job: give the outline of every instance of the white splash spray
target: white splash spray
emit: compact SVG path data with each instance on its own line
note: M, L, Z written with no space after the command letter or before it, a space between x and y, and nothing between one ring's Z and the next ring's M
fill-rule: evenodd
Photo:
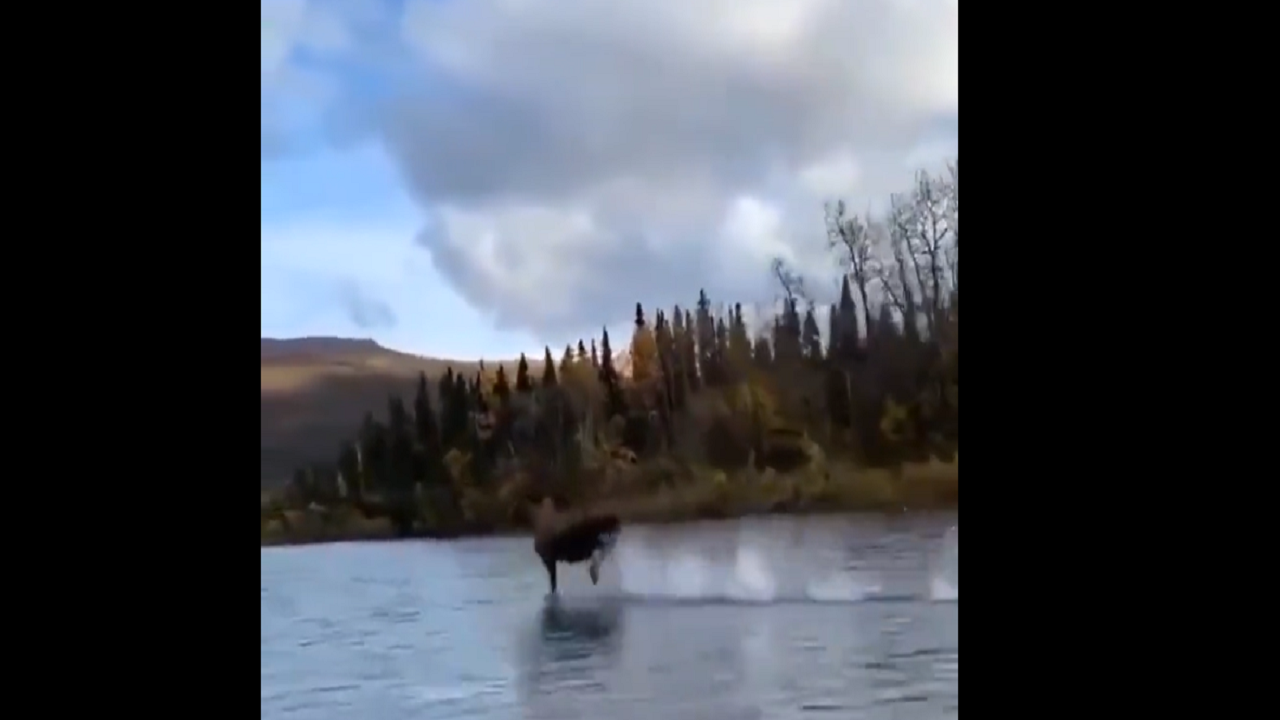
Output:
M880 585L848 572L833 573L815 579L789 578L778 570L782 565L773 563L768 554L745 543L735 549L732 563L715 562L690 550L679 550L673 553L660 553L624 537L615 554L621 592L629 597L689 601L714 601L748 603L792 602L801 601L838 603L857 602L879 592Z
M936 602L949 602L958 601L958 525L950 528L944 536L942 552L936 566L932 570L930 577L930 598Z

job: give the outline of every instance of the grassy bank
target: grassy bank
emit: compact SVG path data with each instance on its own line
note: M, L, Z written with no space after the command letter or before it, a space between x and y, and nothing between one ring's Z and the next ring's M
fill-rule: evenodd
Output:
M768 470L761 472L746 471L729 475L719 470L694 470L680 482L648 487L619 487L580 504L598 511L617 513L625 523L673 523L764 514L807 514L880 511L898 513L903 511L954 508L958 503L958 461L951 463L934 462L904 465L898 470L864 469L834 462L825 472L803 471L784 475ZM352 507L339 505L323 509L285 510L283 516L263 520L261 535L262 546L396 538L391 522L385 518L367 518ZM416 537L449 537L522 533L527 531L523 486L507 485L491 496L470 492L464 502L468 507L469 522L444 531L425 521L414 531Z

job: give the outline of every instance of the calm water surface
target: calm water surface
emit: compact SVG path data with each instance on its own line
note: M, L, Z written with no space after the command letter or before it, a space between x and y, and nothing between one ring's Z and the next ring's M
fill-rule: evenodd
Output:
M771 518L670 528L627 527L597 586L591 586L585 568L561 566L561 597L548 599L546 578L528 539L347 544L261 550L261 718L393 720L427 718L671 720L785 718L944 718L958 715L958 530L955 515L926 517L814 519Z

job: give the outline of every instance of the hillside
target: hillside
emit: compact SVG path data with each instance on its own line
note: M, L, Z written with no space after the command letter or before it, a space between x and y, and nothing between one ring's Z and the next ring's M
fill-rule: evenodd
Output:
M435 379L451 365L456 371L475 372L479 363L416 356L387 349L370 340L323 337L287 339L261 339L261 486L276 486L288 478L295 467L309 461L332 461L342 440L350 439L365 411L372 410L380 417L385 415L388 395L398 393L410 400L420 371Z

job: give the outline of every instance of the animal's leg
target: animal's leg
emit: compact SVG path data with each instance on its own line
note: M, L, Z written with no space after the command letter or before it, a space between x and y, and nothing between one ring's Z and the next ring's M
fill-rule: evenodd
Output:
M551 593L556 593L557 589L557 578L556 565L554 559L543 557L543 563L549 577Z
M591 561L589 568L589 574L592 580L593 584L598 584L599 571L602 564L609 555L616 545L618 539L617 532L603 535L592 554Z
M592 554L591 561L589 567L589 574L592 581L593 585L598 584L600 564L601 566L605 554L603 550L597 548Z

